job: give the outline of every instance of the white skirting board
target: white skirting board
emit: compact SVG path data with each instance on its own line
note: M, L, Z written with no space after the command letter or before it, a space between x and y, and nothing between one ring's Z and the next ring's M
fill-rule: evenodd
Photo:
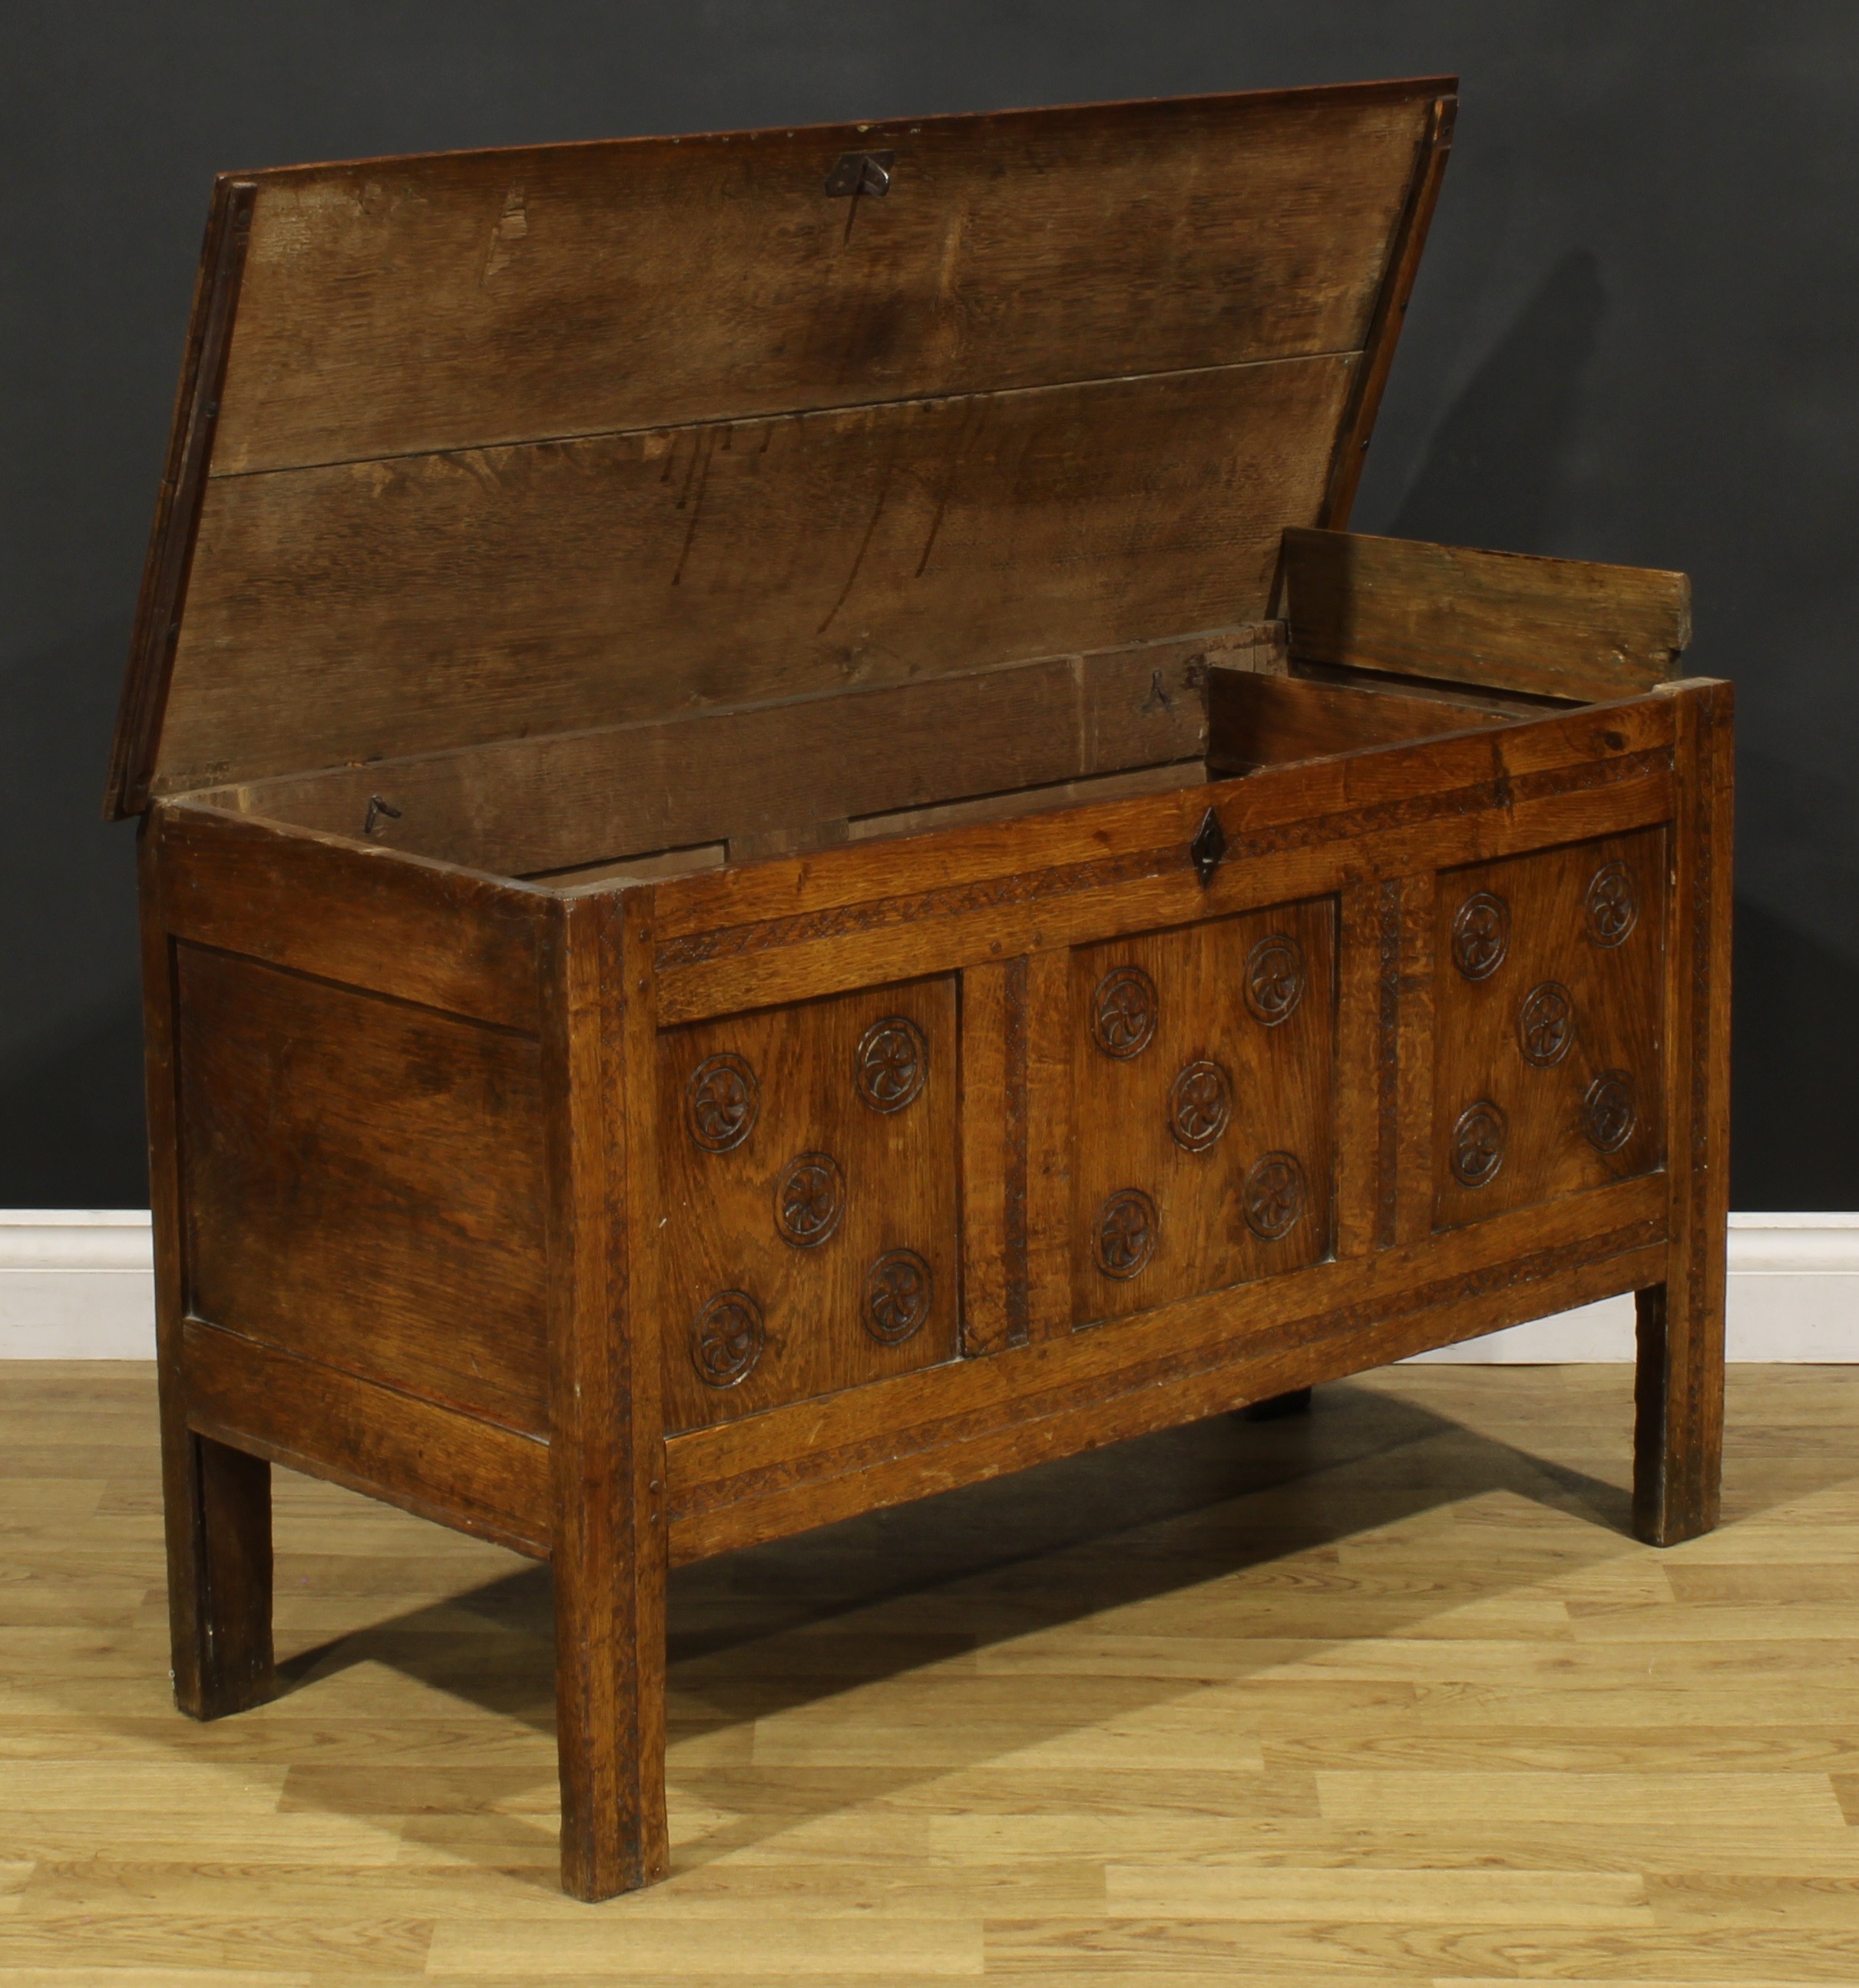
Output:
M151 1248L147 1211L0 1211L0 1358L146 1359L154 1357ZM1729 1234L1728 1355L1734 1361L1859 1363L1859 1213L1732 1213ZM1632 1300L1622 1297L1519 1326L1418 1358L1458 1362L1531 1364L1629 1360L1634 1350Z

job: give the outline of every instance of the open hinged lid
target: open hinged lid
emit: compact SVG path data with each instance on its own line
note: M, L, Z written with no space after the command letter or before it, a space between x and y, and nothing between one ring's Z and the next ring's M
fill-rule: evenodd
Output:
M1320 90L391 159L228 175L218 183L117 742L108 806L120 816L165 793L913 679L1256 620L1266 613L1282 528L1344 522L1450 139L1453 83L1435 79Z

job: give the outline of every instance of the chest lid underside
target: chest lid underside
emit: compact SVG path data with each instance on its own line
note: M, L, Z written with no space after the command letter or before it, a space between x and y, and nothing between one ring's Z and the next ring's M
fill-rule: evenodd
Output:
M1266 615L1283 528L1344 523L1450 136L1453 83L1432 79L1300 91L397 158L227 175L218 182L112 766L109 811L123 816L164 793L908 681L1254 620Z

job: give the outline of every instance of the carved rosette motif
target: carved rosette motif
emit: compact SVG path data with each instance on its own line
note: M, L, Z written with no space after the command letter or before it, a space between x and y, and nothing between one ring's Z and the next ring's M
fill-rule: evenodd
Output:
M1479 891L1467 898L1454 918L1451 948L1456 968L1465 978L1476 982L1489 978L1502 962L1509 948L1510 915L1507 901L1492 893Z
M802 1154L789 1162L779 1177L774 1194L776 1227L783 1240L798 1248L814 1247L826 1242L837 1231L844 1212L847 1196L843 1175L837 1162L828 1153L813 1151Z
M921 1029L907 1016L894 1016L874 1023L860 1038L855 1055L856 1084L860 1097L870 1109L884 1114L904 1110L921 1094L927 1078L928 1044Z
M726 1290L712 1297L693 1319L689 1336L689 1352L697 1374L707 1385L720 1389L734 1387L745 1379L758 1364L766 1344L764 1323L760 1307L752 1297L741 1290Z
M1173 1138L1186 1151L1199 1152L1208 1150L1222 1138L1231 1119L1232 1090L1227 1074L1219 1064L1208 1059L1191 1062L1181 1070L1171 1088L1169 1100L1169 1128Z
M1263 1026L1275 1026L1287 1019L1296 1009L1304 992L1306 978L1302 948L1292 937L1275 933L1256 942L1248 953L1243 980L1243 995L1249 1010Z
M1132 965L1114 969L1100 981L1093 999L1091 1027L1094 1041L1105 1054L1116 1060L1127 1060L1139 1055L1151 1043L1157 1029L1158 1009L1156 988L1148 973Z
M1582 1100L1582 1121L1585 1135L1597 1151L1607 1155L1619 1151L1631 1138L1638 1123L1637 1104L1631 1074L1622 1070L1610 1070L1601 1073L1590 1084Z
M1558 1063L1567 1053L1574 1036L1575 1007L1573 996L1563 984L1550 980L1540 984L1526 998L1519 1010L1517 1027L1518 1045L1526 1060L1538 1068L1549 1068Z
M1454 1126L1451 1148L1451 1167L1455 1178L1465 1187L1479 1188L1494 1179L1502 1165L1508 1134L1508 1121L1502 1110L1492 1100L1481 1099L1465 1108Z
M688 1131L693 1141L705 1151L720 1154L740 1146L751 1133L759 1112L759 1083L752 1067L741 1056L724 1052L704 1059L692 1073L686 1087L685 1112Z
M1294 1155L1285 1151L1272 1151L1260 1157L1246 1173L1242 1192L1245 1220L1255 1235L1268 1242L1281 1239L1294 1227L1305 1210L1306 1190L1302 1167Z
M1638 892L1633 872L1627 864L1617 860L1603 864L1590 882L1584 901L1588 935L1597 945L1610 948L1619 945L1629 936L1637 924L1638 912Z
M877 1259L867 1275L862 1317L865 1329L872 1337L884 1344L900 1344L913 1337L929 1317L933 1297L932 1275L928 1263L914 1252L903 1248L887 1253Z
M1117 1191L1107 1198L1100 1208L1093 1237L1093 1257L1100 1272L1107 1277L1124 1280L1136 1276L1151 1260L1158 1242L1158 1218L1154 1201L1142 1190L1132 1188Z

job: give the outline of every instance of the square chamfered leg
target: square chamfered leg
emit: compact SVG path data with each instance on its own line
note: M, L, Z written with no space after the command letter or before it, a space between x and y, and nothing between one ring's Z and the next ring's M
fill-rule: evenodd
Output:
M664 1777L666 1541L661 1364L650 1250L629 1246L649 1232L654 1162L652 1061L655 1038L649 926L640 907L610 898L573 901L553 908L543 962L543 1057L548 1130L552 1523L563 1883L572 1895L591 1902L653 1882L668 1870Z
M145 1002L145 1039L164 1487L172 1673L177 1705L188 1715L204 1720L246 1709L270 1698L275 1688L272 1634L272 1558L269 1464L262 1459L197 1433L189 1427L181 1337L186 1307L177 1158L172 961L169 940L161 922L153 847L146 820L140 839Z
M164 1432L164 1484L172 1670L177 1705L184 1712L203 1721L245 1710L269 1699L274 1692L270 1466L267 1462L189 1431L183 1425Z
M1678 705L1675 759L1679 801L1671 844L1674 874L1665 998L1668 1112L1668 1268L1665 1283L1638 1292L1634 1516L1635 1532L1650 1543L1669 1546L1713 1529L1719 1514L1724 1395L1725 1252L1729 1188L1728 1121L1732 769L1732 690L1727 683L1669 685Z

